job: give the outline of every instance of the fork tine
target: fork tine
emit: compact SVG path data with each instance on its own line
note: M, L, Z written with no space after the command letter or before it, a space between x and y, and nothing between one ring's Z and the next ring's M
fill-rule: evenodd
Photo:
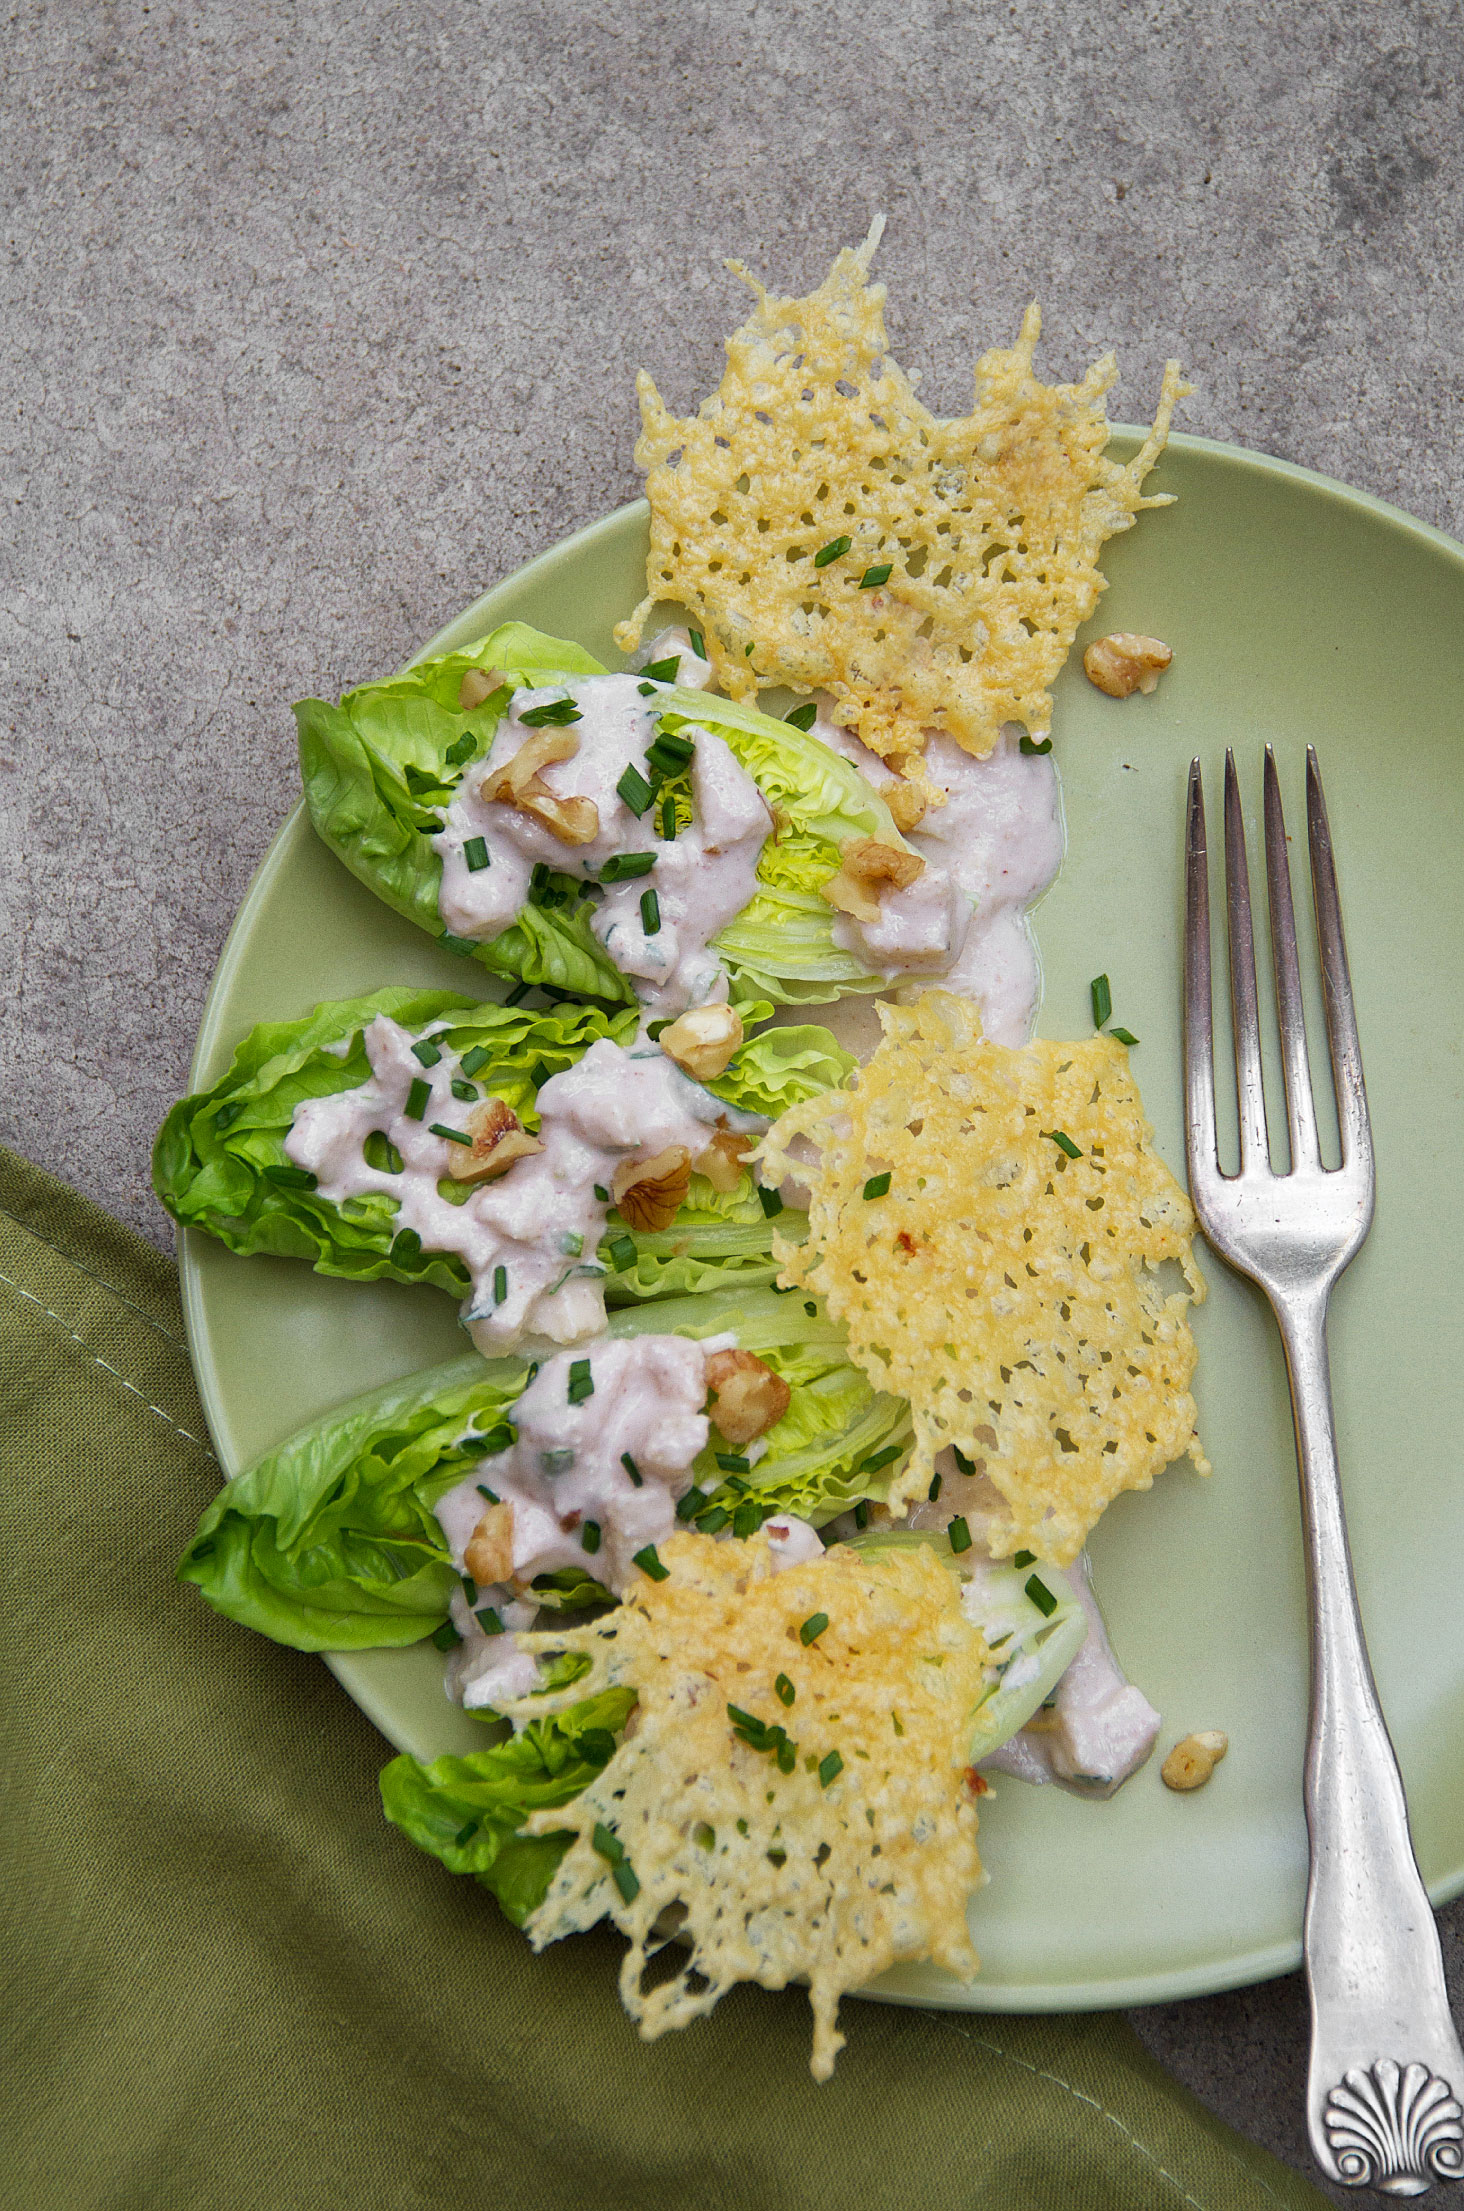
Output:
M1213 1176L1218 1172L1214 1083L1208 871L1205 810L1199 758L1191 763L1188 792L1184 1012L1184 1039L1187 1106L1186 1123L1190 1175L1192 1191L1203 1172Z
M1319 1165L1320 1157L1298 966L1296 934L1284 816L1273 750L1268 743L1264 755L1264 813L1271 938L1282 1054L1292 1170Z
M1371 1141L1369 1116L1327 812L1315 750L1307 746L1307 797L1309 844L1326 1013L1344 1165L1351 1165L1355 1159L1371 1160Z
M1245 832L1233 752L1227 749L1225 781L1225 834L1229 951L1241 1171L1268 1165L1269 1153L1259 1033L1259 1020Z

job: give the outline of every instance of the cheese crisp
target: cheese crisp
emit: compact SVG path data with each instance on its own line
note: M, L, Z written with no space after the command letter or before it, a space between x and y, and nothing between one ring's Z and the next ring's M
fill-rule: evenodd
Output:
M1072 1560L1108 1503L1122 1490L1149 1487L1157 1471L1187 1452L1204 1473L1189 1387L1197 1355L1185 1311L1205 1293L1191 1253L1195 1221L1186 1197L1155 1152L1125 1048L1107 1035L1079 1044L1038 1041L1016 1051L985 1043L971 1003L931 991L912 1007L881 1005L884 1040L849 1089L794 1107L777 1122L762 1147L766 1180L792 1173L812 1186L807 1244L777 1244L783 1280L815 1289L849 1332L850 1354L880 1387L910 1399L917 1444L890 1495L892 1509L926 1494L938 1449L951 1444L982 1465L1009 1508L1000 1547L1028 1546L1062 1565ZM822 1155L812 1174L789 1151L796 1137L810 1138ZM1166 1292L1155 1270L1175 1260L1189 1286Z
M587 1652L593 1672L560 1694L560 1703L614 1685L634 1685L639 1699L626 1737L607 1766L573 1802L532 1816L526 1833L575 1832L545 1900L524 1924L536 1949L609 1916L630 1939L621 1996L647 2040L709 2011L730 1984L748 1979L775 1988L806 1976L814 2014L813 2075L826 2079L844 2039L835 2028L839 1997L899 1960L929 1958L967 1981L978 1970L965 1919L966 1897L983 1880L966 1774L971 1715L988 1687L986 1642L961 1612L957 1582L927 1549L874 1560L837 1546L821 1559L775 1572L767 1536L720 1542L688 1532L661 1546L662 1581L640 1577L616 1613L565 1635L523 1638L525 1647ZM642 1985L659 1917L673 1907L691 1956L676 1977L647 1992ZM526 1717L543 1714L548 1700L535 1696L517 1708Z
M947 421L929 413L887 350L882 287L867 280L883 221L876 221L862 247L841 252L825 282L806 299L775 298L733 261L758 298L752 317L729 341L723 383L690 420L672 415L646 373L637 380L644 428L636 449L652 511L646 599L615 636L629 651L656 600L672 599L692 611L723 691L746 701L771 684L832 693L836 718L883 757L916 765L927 734L945 732L975 756L990 753L1006 720L1037 736L1051 727L1050 685L1106 583L1096 564L1104 541L1168 495L1142 496L1184 386L1176 362L1167 363L1152 431L1127 465L1108 461L1105 395L1118 375L1113 355L1102 356L1076 385L1045 386L1032 372L1041 314L1030 306L1015 347L988 351L977 364L973 413Z

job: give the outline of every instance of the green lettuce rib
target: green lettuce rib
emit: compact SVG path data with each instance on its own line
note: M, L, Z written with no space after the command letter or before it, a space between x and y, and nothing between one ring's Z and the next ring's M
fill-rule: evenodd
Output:
M542 1011L470 1000L448 992L388 987L354 1000L325 1003L298 1021L262 1024L242 1040L225 1075L209 1091L185 1097L167 1115L154 1146L153 1188L174 1219L219 1238L234 1252L300 1258L322 1273L360 1280L424 1281L461 1298L472 1285L457 1257L395 1244L395 1200L375 1194L337 1205L314 1191L280 1185L269 1171L289 1167L283 1144L301 1102L355 1088L370 1078L362 1031L379 1012L413 1030L441 1024L453 1050L486 1045L493 1055L475 1079L506 1100L528 1125L537 1127L534 1067L553 1075L572 1065L601 1037L627 1045L636 1031L636 1011L570 1004ZM630 1231L614 1216L600 1251L610 1304L773 1280L772 1231L749 1176L725 1197L698 1176L674 1229L659 1236ZM821 1028L771 1028L749 1038L724 1075L706 1086L729 1106L773 1118L788 1105L840 1084L854 1063ZM785 1215L778 1225L800 1235L803 1216Z
M595 939L576 878L552 875L545 889L551 904L527 903L509 929L487 944L447 936L438 908L442 868L430 841L462 776L486 759L513 686L606 672L578 646L515 623L501 626L464 651L419 663L396 677L350 690L336 707L312 698L296 704L302 775L312 821L322 839L385 903L492 972L618 1003L633 1002L633 990ZM668 732L696 724L719 732L776 810L780 828L763 849L754 899L716 941L739 1002L757 994L778 1003L814 1002L882 987L884 978L833 944L833 914L819 888L838 867L840 845L856 836L903 844L885 803L854 767L819 740L750 706L669 686L661 695ZM468 670L499 671L511 680L473 710L458 705L459 686Z
M615 1688L583 1701L554 1717L535 1721L497 1745L462 1756L444 1756L425 1766L405 1754L390 1762L379 1777L384 1812L413 1842L457 1873L470 1874L493 1893L512 1924L521 1925L543 1899L571 1838L567 1832L528 1837L518 1832L531 1812L555 1808L573 1799L609 1761L636 1698L633 1690Z
M523 1357L486 1361L472 1354L360 1397L313 1422L225 1485L206 1511L178 1569L217 1611L280 1642L305 1650L400 1646L420 1640L444 1624L455 1578L434 1507L445 1491L493 1459L465 1439L492 1436L526 1386L530 1370ZM793 1390L789 1408L744 1487L762 1516L778 1509L825 1521L863 1495L884 1495L893 1466L862 1472L863 1461L895 1442L902 1458L910 1436L908 1409L901 1400L880 1396L847 1360L840 1330L801 1298L763 1291L722 1293L622 1310L608 1324L611 1336L675 1333L701 1338L730 1331L784 1375ZM742 1501L709 1449L697 1463L698 1487L732 1510ZM564 1602L566 1591L549 1589L543 1601Z

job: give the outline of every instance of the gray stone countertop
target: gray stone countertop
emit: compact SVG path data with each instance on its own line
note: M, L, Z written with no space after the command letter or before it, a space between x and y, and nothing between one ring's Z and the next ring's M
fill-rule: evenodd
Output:
M801 290L884 209L893 339L938 409L966 405L974 355L1011 335L1029 296L1044 303L1046 372L1072 374L1111 344L1124 366L1115 412L1138 418L1173 352L1195 378L1182 425L1334 474L1464 535L1461 15L1456 5L1138 0L1099 10L1076 0L908 0L880 11L856 0L593 5L557 0L181 5L18 3L8 16L1 107L5 330L0 421L0 1137L166 1243L147 1179L151 1134L184 1080L203 998L231 915L297 788L290 701L392 667L483 587L636 492L634 371L644 362L681 408L710 389L743 297L720 263L738 253L780 289ZM1219 2113L1303 2169L1304 1994L1291 1981L1133 2015L1144 2040ZM1455 1968L1464 1927L1459 1906L1444 1916Z

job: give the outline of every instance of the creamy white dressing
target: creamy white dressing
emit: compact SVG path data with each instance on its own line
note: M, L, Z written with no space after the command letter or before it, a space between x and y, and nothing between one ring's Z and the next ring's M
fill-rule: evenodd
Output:
M1057 1685L1051 1703L982 1765L1037 1784L1055 1781L1082 1795L1108 1797L1149 1758L1162 1718L1125 1675L1114 1654L1091 1584L1090 1562L1085 1551L1065 1572L1088 1618L1088 1637Z
M925 872L907 890L883 892L879 925L862 925L843 915L835 923L835 940L857 953L867 948L873 965L886 968L891 982L905 973L928 981L935 962L930 915L951 892L971 911L969 926L953 931L952 953L939 977L942 986L976 1001L989 1039L1015 1047L1029 1040L1037 1006L1041 970L1027 910L1050 885L1061 863L1065 843L1057 776L1051 755L1022 754L1017 725L1007 725L991 755L976 760L944 736L931 735L923 755L931 781L947 793L945 805L931 808L905 841L927 861ZM853 764L877 790L886 791L896 779L886 763L823 712L812 731Z
M674 625L661 631L647 644L638 649L626 665L628 672L636 674L675 656L678 664L675 674L667 680L674 681L679 687L712 691L715 687L715 671L709 659L698 653L692 643L689 626Z
M465 1131L473 1106L452 1096L451 1083L462 1076L459 1058L445 1049L437 1065L425 1069L413 1053L414 1033L379 1014L363 1032L372 1079L352 1091L301 1102L283 1147L292 1162L316 1175L319 1193L337 1204L375 1193L397 1200L396 1229L415 1232L424 1248L460 1258L473 1282L462 1316L475 1345L488 1354L508 1348L530 1334L564 1344L598 1332L604 1327L604 1271L596 1256L609 1208L594 1188L609 1189L617 1166L680 1144L697 1159L719 1127L755 1135L767 1125L761 1118L734 1110L689 1078L653 1043L622 1047L601 1038L576 1064L543 1084L537 1096L542 1152L517 1160L501 1178L472 1187L462 1204L443 1197L437 1187L464 1151L433 1131L432 1123ZM373 1130L382 1131L403 1159L400 1174L370 1166L363 1147ZM406 1114L413 1083L426 1083L429 1097L419 1119Z
M443 863L438 912L457 936L491 941L514 921L527 901L536 864L596 885L607 861L627 854L652 854L654 863L646 874L597 888L590 929L631 984L648 1014L675 1014L690 1006L726 998L728 980L709 942L755 895L757 865L773 820L764 798L719 734L696 725L679 732L696 744L690 770L692 819L669 840L661 836L656 802L638 817L617 789L628 767L652 782L645 756L658 733L656 688L642 696L643 679L624 672L518 691L495 734L487 767L475 766L464 777L432 842ZM544 788L555 798L592 801L600 826L585 844L567 844L523 806L498 803L486 795L507 763L540 731L522 720L526 712L570 698L581 715L566 731L578 741L574 755L538 771ZM488 865L470 866L467 847L481 839ZM654 892L658 926L646 928L645 893Z

